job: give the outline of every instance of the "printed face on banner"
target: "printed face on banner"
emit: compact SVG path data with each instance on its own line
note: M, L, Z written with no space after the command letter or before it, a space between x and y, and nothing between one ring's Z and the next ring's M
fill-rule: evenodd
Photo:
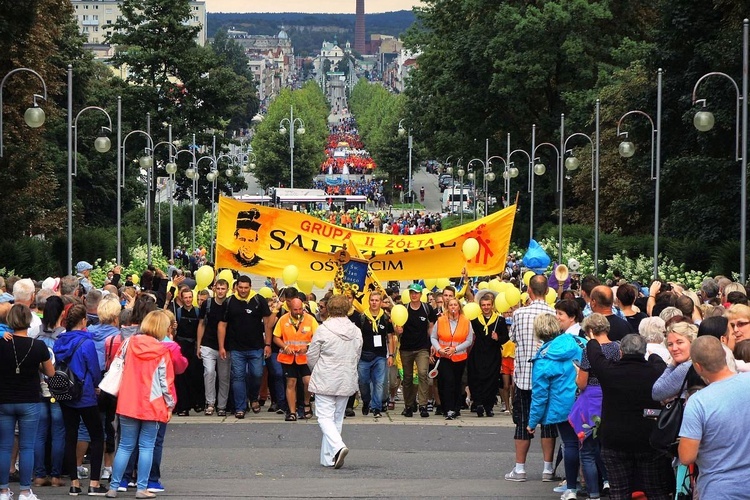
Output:
M257 209L252 209L248 211L242 211L237 214L236 225L236 229L234 234L238 247L235 256L237 263L244 267L251 267L256 265L263 259L256 254L259 238L258 232L261 226L259 221L261 214Z

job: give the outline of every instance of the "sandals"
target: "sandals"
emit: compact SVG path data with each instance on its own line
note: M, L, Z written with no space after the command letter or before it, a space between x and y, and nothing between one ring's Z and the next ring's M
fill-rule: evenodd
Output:
M297 421L297 416L296 414L292 412L288 412L286 415L285 420L286 421L290 422L293 421Z
M394 410L395 408L395 402L391 401L390 400L387 404L388 411L389 410Z
M245 415L245 412L243 411L236 411L235 414L235 418L238 419L244 419Z
M256 414L260 413L261 409L259 402L256 400L251 403L251 408L252 412Z
M309 419L313 417L313 414L312 409L310 404L306 404L305 406L304 404L304 417L305 419Z
M208 405L205 409L204 415L209 416L213 415L215 411L215 407L212 405Z
M226 409L219 408L217 411L217 416L221 417L225 417L227 416L227 412Z

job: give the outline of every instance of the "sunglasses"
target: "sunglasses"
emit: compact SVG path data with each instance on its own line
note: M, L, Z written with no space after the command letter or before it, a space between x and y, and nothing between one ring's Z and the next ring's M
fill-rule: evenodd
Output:
M730 325L733 329L739 329L744 327L748 325L750 325L750 321L737 321L735 322L731 322Z

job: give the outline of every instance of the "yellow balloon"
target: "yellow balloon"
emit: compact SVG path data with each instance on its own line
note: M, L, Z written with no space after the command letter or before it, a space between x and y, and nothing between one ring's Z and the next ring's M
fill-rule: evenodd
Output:
M504 313L508 311L512 307L508 304L506 296L504 292L500 292L495 299L494 305L496 310L500 313Z
M401 296L402 302L403 303L405 304L410 302L410 297L408 289L406 289L401 292Z
M495 278L495 279L490 280L488 284L489 285L489 289L493 291L498 292L502 291L502 283L499 279Z
M426 288L422 290L422 294L420 300L422 301L420 302L427 303L428 301L428 294L429 292Z
M431 279L427 278L429 279L424 279L424 281L426 289L430 290L430 291L435 287L437 283L437 279Z
M285 267L282 272L282 278L285 284L285 285L289 286L297 281L299 274L299 270L296 265L290 264Z
M474 238L469 238L464 241L462 247L462 251L464 256L467 260L471 260L473 258L478 254L479 250L479 245L478 241Z
M408 312L404 306L400 304L396 304L392 309L391 314L391 320L395 326L403 326L406 322L408 318Z
M314 285L313 281L309 280L298 280L297 283L297 287L298 289L306 294L311 293Z
M451 285L451 282L449 278L439 278L437 281L437 285L441 290L445 288L446 287Z
M325 280L314 280L314 283L315 287L322 289L325 289L326 287L328 282Z
M488 289L489 287L489 286L488 282L484 281L482 281L478 283L477 288L480 290Z
M557 298L557 293L554 289L550 288L549 288L545 298L546 302L550 305L552 305L556 302Z
M524 273L523 278L523 283L527 286L529 286L529 282L532 277L536 274L534 271L529 270Z
M521 292L516 287L510 286L504 290L504 294L506 302L508 303L510 307L517 305L521 297Z
M514 288L512 287L514 286L509 283L504 281L500 281L499 290L497 291L502 292L503 292L507 290L509 288Z
M209 287L213 281L214 277L214 272L213 268L207 265L203 265L197 270L195 274L196 285L195 290L196 293Z
M227 281L228 285L228 290L231 291L234 283L234 277L231 270L229 269L224 269L218 274L217 279L223 279Z
M270 288L266 286L263 287L258 290L258 294L267 299L273 297L273 290Z
M475 302L468 302L463 308L463 312L467 319L472 320L477 318L481 313L481 307Z
M309 301L308 304L310 308L311 313L315 315L318 311L318 307L317 302L313 301Z
M131 282L132 280L133 284L139 284L140 279L138 275L137 274L133 274L131 277Z
M529 298L529 296L527 292L523 292L522 294L521 292L520 300L522 305L525 305Z

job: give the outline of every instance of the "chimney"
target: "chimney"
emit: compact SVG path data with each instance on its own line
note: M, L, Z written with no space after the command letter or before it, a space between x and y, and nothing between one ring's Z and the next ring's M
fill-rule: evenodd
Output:
M364 55L366 50L365 37L365 0L356 0L356 10L355 31L354 50Z

